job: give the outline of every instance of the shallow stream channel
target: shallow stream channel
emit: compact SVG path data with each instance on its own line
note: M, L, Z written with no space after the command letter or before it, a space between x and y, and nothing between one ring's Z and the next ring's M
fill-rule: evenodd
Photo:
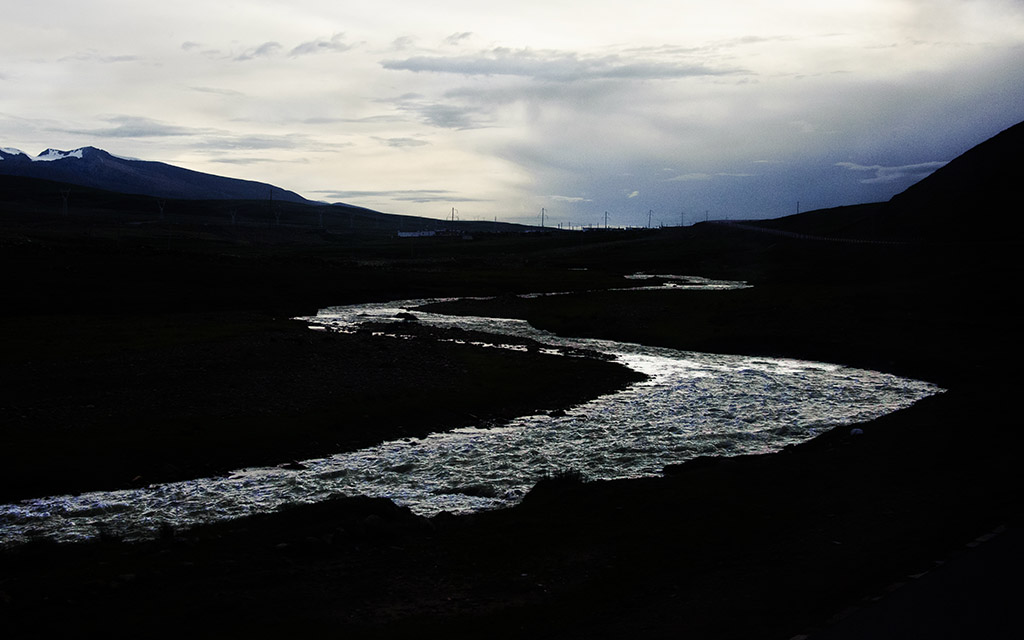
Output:
M64 542L91 539L103 532L130 540L154 536L163 527L183 527L274 510L285 504L316 502L343 495L383 496L426 516L500 508L516 504L540 477L574 469L590 480L660 475L665 466L701 456L773 452L832 428L867 421L902 408L943 390L932 384L877 372L817 362L688 352L602 340L560 337L534 328L522 320L439 315L418 308L438 300L409 300L328 308L305 320L316 330L351 331L366 323L417 322L425 326L462 329L494 335L486 347L526 349L508 338L537 340L548 352L576 358L580 350L599 353L648 376L646 380L559 413L522 416L500 425L460 428L419 439L409 438L282 467L243 469L227 475L131 489L35 499L0 506L0 545L10 546L38 537ZM664 277L636 288L727 289L746 285L698 278Z

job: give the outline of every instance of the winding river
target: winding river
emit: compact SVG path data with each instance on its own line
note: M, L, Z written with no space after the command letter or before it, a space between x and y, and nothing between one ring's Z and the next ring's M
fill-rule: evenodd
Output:
M417 439L401 439L365 449L302 462L301 468L261 468L240 470L228 475L125 490L41 498L0 506L0 545L13 545L36 537L68 542L93 538L101 531L131 539L152 536L164 526L180 527L274 510L286 503L310 503L341 495L387 497L423 515L498 508L515 504L541 476L572 468L591 480L659 475L665 466L700 456L771 452L836 426L866 421L910 405L942 390L934 385L882 373L816 362L696 353L601 340L557 337L519 320L438 315L417 308L435 300L408 300L328 308L307 319L314 329L347 331L365 322L399 322L411 312L421 324L486 332L496 337L488 346L499 348L525 348L501 343L501 336L525 337L543 343L551 353L573 354L582 349L599 352L649 376L647 380L556 414L522 416L496 428L462 428ZM651 286L679 288L737 288L741 283L676 278Z

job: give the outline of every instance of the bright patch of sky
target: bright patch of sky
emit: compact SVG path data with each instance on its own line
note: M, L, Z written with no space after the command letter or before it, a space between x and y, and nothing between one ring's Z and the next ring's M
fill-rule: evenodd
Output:
M1024 119L1024 5L1018 0L865 0L832 4L808 0L766 3L757 0L589 2L525 0L503 9L468 1L340 3L323 0L153 3L56 0L5 7L5 36L0 41L0 142L29 152L95 146L120 155L167 162L196 170L272 183L314 199L339 200L388 212L444 217L456 206L462 218L538 223L544 207L548 224L601 224L630 225L690 223L705 218L771 218L800 210L887 199L973 145Z

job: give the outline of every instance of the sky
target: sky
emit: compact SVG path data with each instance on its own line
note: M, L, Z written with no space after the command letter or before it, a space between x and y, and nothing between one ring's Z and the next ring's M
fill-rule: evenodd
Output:
M1024 119L1024 0L821 0L615 1L520 0L504 7L466 0L340 2L335 0L139 2L135 0L5 0L0 35L0 145L31 153L94 146L122 156L166 162L191 169L274 184L309 198L419 216L530 223L558 226L613 226L679 225L710 219L772 218L817 208L886 200L969 148Z

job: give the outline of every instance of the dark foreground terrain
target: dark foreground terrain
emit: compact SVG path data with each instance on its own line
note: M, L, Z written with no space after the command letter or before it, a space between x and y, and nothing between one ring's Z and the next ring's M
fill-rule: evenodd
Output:
M186 531L166 531L162 539L133 545L107 539L69 547L36 542L0 554L0 616L10 637L99 632L110 635L410 637L611 637L786 638L826 627L835 614L958 552L964 544L1000 525L1021 526L1016 362L1020 362L1019 243L938 241L893 245L803 241L722 226L700 225L693 229L403 244L319 236L272 246L269 237L173 237L105 233L100 228L78 238L21 227L6 234L3 257L9 280L4 322L3 491L10 498L222 471L241 462L270 463L457 424L468 414L496 421L522 411L553 410L627 383L630 376L611 363L580 361L557 364L536 354L490 353L428 341L398 345L370 336L326 336L283 319L334 303L440 294L498 295L495 301L449 305L448 312L481 311L517 316L556 331L699 350L789 356L871 367L936 382L948 391L861 427L862 436L841 428L775 455L696 460L652 479L586 483L571 475L543 481L514 510L420 519L386 501L352 498ZM640 270L745 279L755 287L731 292L606 292L622 275ZM514 292L597 289L591 292L523 301Z

